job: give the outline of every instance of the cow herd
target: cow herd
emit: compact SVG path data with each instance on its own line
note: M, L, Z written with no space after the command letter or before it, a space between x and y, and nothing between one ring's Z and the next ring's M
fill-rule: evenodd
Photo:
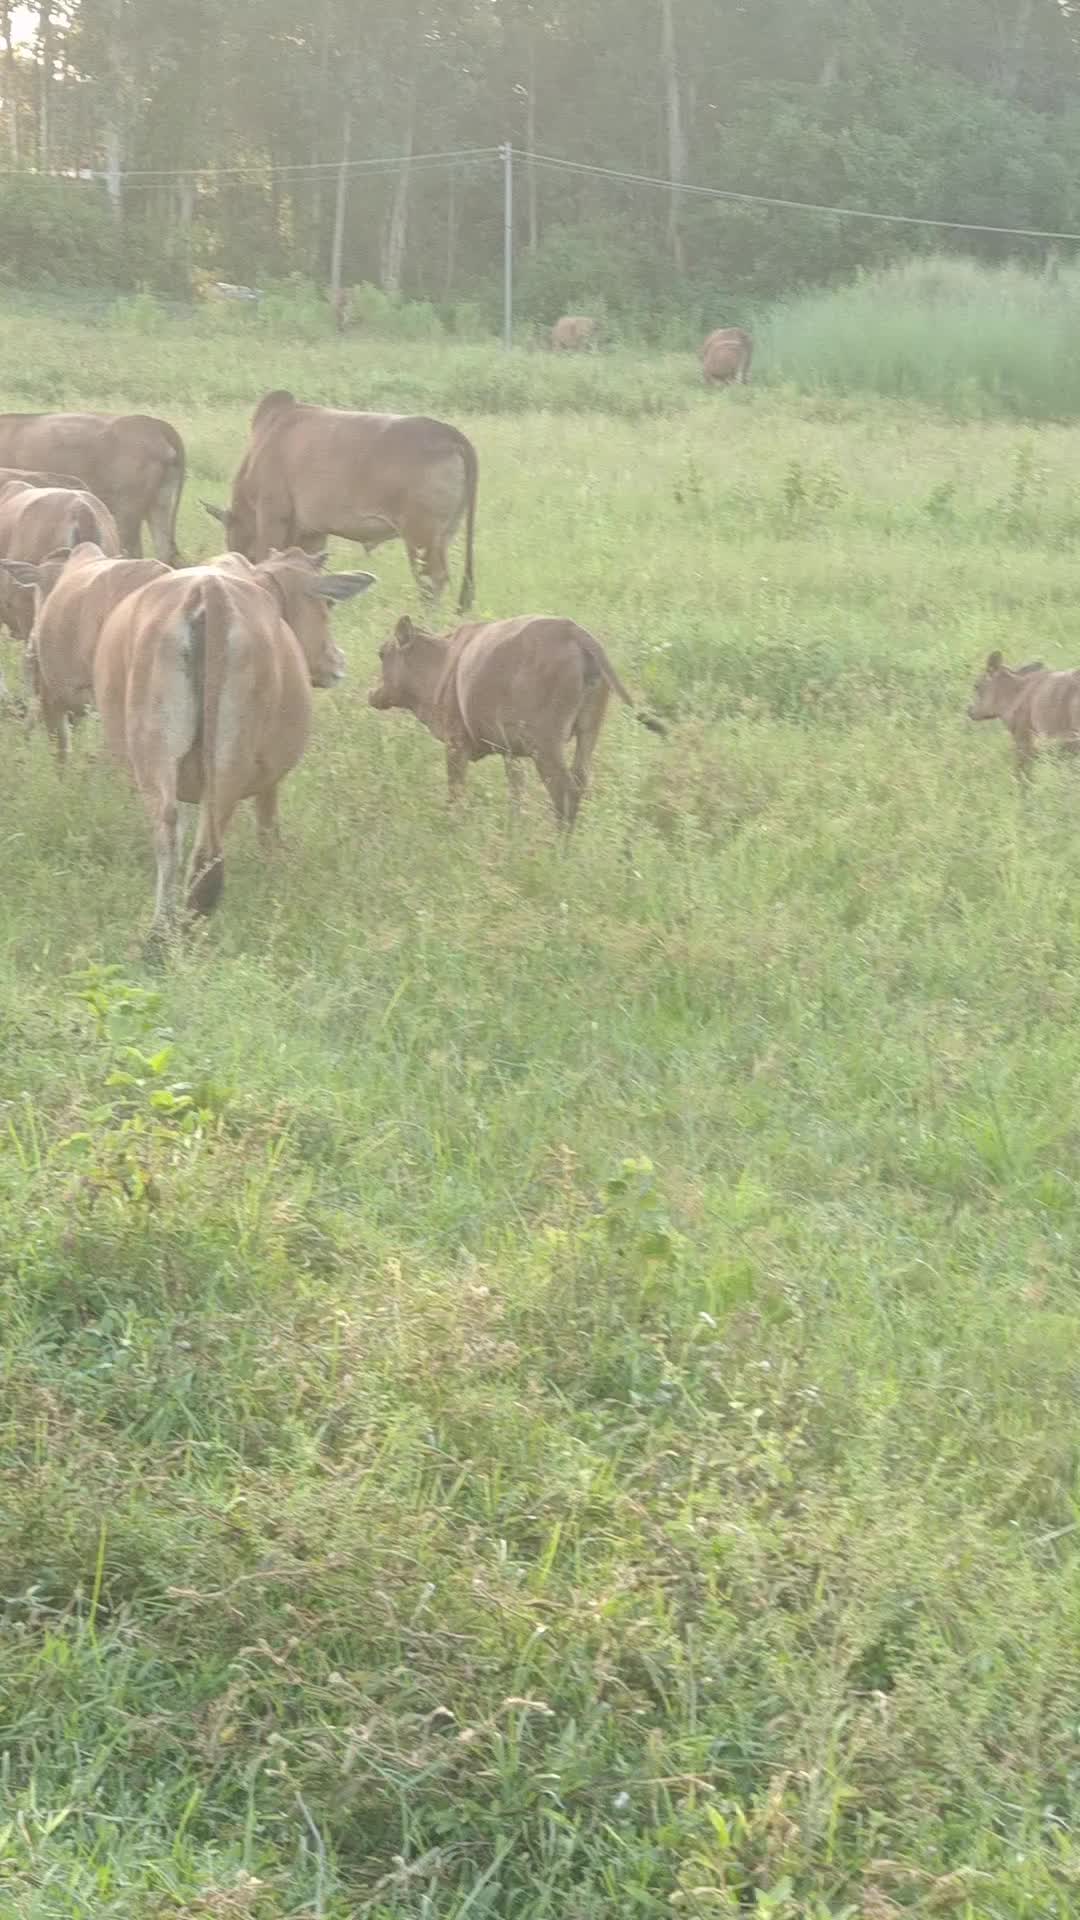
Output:
M448 545L464 520L466 556L458 612L473 600L478 461L474 447L460 430L432 418L359 413L302 404L286 391L260 401L227 508L203 502L225 528L229 551L201 564L184 566L176 547L177 512L185 469L184 445L171 425L145 416L64 415L0 416L0 526L0 619L23 646L29 689L62 768L68 764L72 723L92 705L100 712L105 744L133 780L151 821L158 881L147 957L160 957L189 913L208 913L222 896L224 835L240 801L252 799L261 840L276 840L278 789L308 743L313 689L339 682L346 663L330 632L330 609L374 585L370 572L328 572L325 542L334 534L370 547L400 537L420 589L434 601L448 584ZM368 696L372 708L409 710L445 747L451 799L459 795L469 763L496 752L503 757L512 801L520 797L523 758L533 760L561 827L573 827L611 692L634 705L599 640L569 619L527 616L458 626L448 635L432 634L403 617L380 652L380 678ZM186 888L181 885L181 804L200 810ZM142 558L142 527L149 529L158 558ZM643 725L662 733L659 722L638 713Z
M706 385L746 384L749 380L753 348L752 336L739 326L712 330L703 343L699 355ZM549 342L551 351L561 353L593 350L601 344L602 328L598 318L584 315L566 315L555 322L550 331Z

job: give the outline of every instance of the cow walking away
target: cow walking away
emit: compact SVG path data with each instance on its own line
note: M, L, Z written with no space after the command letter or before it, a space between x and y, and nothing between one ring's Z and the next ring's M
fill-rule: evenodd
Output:
M157 869L156 903L146 956L156 960L178 924L181 849L179 802L199 804L200 814L187 891L188 911L208 914L221 898L224 883L223 838L239 801L252 797L261 840L275 842L279 783L301 758L310 729L311 687L331 687L343 678L345 662L330 633L328 604L350 599L374 584L370 573L324 573L325 557L290 548L253 567L236 557L157 578L124 598L106 618L93 659L93 690L109 750L131 773L152 821Z
M0 414L0 464L76 475L76 483L89 489L108 506L116 521L123 550L134 558L142 555L142 525L148 527L157 556L173 566L180 562L176 546L177 513L185 475L185 451L179 433L167 422L146 415L70 414Z
M1006 666L1000 650L989 654L985 669L977 681L967 716L974 721L1000 719L1010 731L1015 751L1015 769L1020 778L1030 777L1039 741L1044 740L1073 755L1080 751L1080 671L1048 670L1040 660L1014 669Z
M753 343L752 336L741 327L716 329L706 339L701 349L701 359L704 381L708 384L745 384L749 382Z
M571 620L545 616L522 617L462 626L445 637L427 633L402 616L391 639L380 649L381 679L368 693L369 704L378 710L407 709L446 747L450 799L460 796L469 763L495 753L502 754L513 802L521 798L522 758L532 759L548 792L559 824L572 829L588 784L591 762L612 691L655 733L664 733L661 723L638 711L598 639ZM573 767L566 766L564 754L569 740L575 741Z
M403 539L417 584L433 598L439 598L449 580L448 546L464 516L466 548L459 610L468 610L474 595L474 543L478 469L475 448L459 429L429 417L353 412L300 403L287 391L265 395L253 417L248 448L234 480L230 508L202 503L224 527L229 547L257 563L273 549L294 545L310 551L321 549L331 534L360 543L368 552L388 539Z
M64 555L80 542L92 541L107 555L120 555L121 543L116 523L105 504L88 491L57 487L38 487L17 479L0 485L0 560L40 563L52 555ZM10 568L0 569L0 620L23 645L28 641L34 618L34 590L19 581Z
M78 544L68 556L61 554L37 564L17 562L0 563L24 587L34 592L35 612L33 628L27 647L27 671L49 737L54 744L61 769L65 768L70 750L71 724L91 705L97 646L105 620L124 597L171 571L161 560L109 558L95 542Z
M550 336L551 349L558 352L579 351L594 348L599 344L599 321L593 317L579 315L562 317L552 326Z

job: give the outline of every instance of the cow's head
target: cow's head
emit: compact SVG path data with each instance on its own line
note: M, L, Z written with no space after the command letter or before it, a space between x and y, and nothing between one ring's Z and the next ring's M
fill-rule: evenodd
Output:
M0 559L0 620L6 622L14 636L26 645L29 641L43 603L67 566L73 549L59 546L37 563ZM87 552L97 559L103 557L101 549L91 542L82 543L75 551L81 554Z
M1021 682L1026 675L1045 670L1043 661L1034 661L1015 669L1005 666L1001 652L996 650L988 656L985 669L976 682L972 701L968 708L968 719L979 721L1005 717L1023 690Z
M313 686L328 687L337 684L345 674L345 657L333 641L328 610L334 604L351 599L371 588L377 578L368 572L325 573L326 553L312 555L296 547L284 551L272 550L270 558L255 568L255 576L276 598L283 618L299 642Z
M368 691L368 704L378 710L402 708L416 713L427 689L420 684L424 676L417 671L421 660L421 651L417 643L433 638L417 628L408 616L402 616L397 622L393 633L379 650L381 677L379 683Z
M256 556L256 524L254 515L247 503L234 497L232 505L227 509L205 500L201 502L207 513L224 528L229 550L238 553L250 561L254 561Z

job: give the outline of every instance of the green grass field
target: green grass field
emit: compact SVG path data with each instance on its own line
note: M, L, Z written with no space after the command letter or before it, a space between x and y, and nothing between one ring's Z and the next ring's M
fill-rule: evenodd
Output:
M181 540L192 556L216 550L197 496L221 497L257 395L285 383L313 398L434 408L465 424L480 448L479 609L564 611L587 623L672 730L660 743L612 708L577 841L561 855L538 784L512 830L498 767L477 769L461 824L446 821L442 752L406 717L366 709L376 647L412 599L402 550L380 549L377 589L338 618L351 678L317 703L316 738L282 795L286 854L265 865L247 817L231 833L222 911L164 976L140 969L153 875L146 822L87 724L62 787L39 734L2 722L3 915L0 960L0 1916L5 1919L619 1920L754 1913L780 1920L1072 1917L1080 1903L1080 1509L1077 1502L1080 991L1080 788L1053 763L1021 799L1002 730L965 722L969 684L988 649L1080 666L1080 429L954 423L886 401L766 389L704 394L691 363L602 356L584 366L495 350L169 337L0 316L4 405L141 405L173 418L191 450Z

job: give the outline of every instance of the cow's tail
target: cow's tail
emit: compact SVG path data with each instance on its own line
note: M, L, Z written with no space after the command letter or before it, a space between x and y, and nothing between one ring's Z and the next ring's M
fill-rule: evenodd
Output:
M176 541L177 516L186 474L186 457L184 444L178 432L168 422L158 422L166 445L162 455L163 472L156 501L150 511L149 522L157 556L171 566L178 568L182 563Z
M218 806L218 758L220 711L227 667L229 613L226 593L221 583L211 575L192 585L185 606L190 636L189 666L197 705L197 740L201 747L203 777L200 816L187 899L188 911L207 914L219 903L224 887L224 866Z
M70 550L84 541L95 543L106 553L116 538L110 539L110 528L103 524L94 501L85 495L78 495L73 506L65 543Z
M593 669L592 677L601 679L618 698L631 709L636 720L649 731L661 737L666 736L667 729L657 718L641 710L618 675L600 641L580 628L579 637L588 665Z
M474 566L474 544L478 479L478 458L472 443L462 434L461 441L461 450L464 463L467 499L466 526L465 564L458 605L459 612L467 612L473 604L475 587Z

